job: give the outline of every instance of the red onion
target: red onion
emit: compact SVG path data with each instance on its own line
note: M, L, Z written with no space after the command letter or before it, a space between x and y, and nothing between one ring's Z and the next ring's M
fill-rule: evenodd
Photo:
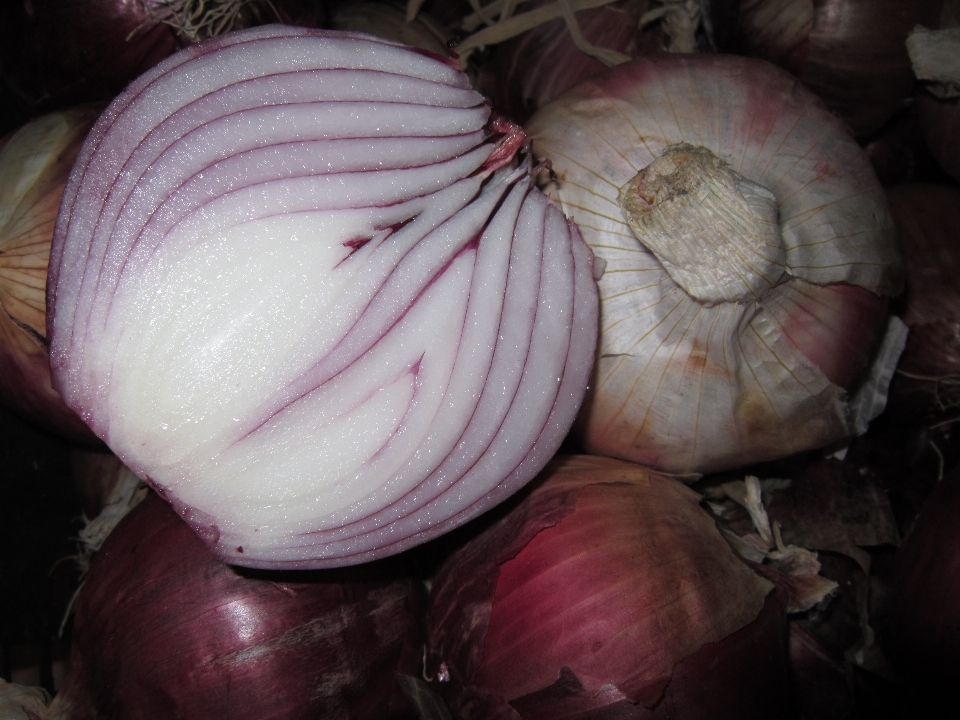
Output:
M320 573L262 574L241 573L216 559L167 504L153 494L121 521L94 559L79 599L73 628L70 671L48 714L48 720L82 720L109 717L121 720L170 718L208 720L248 717L290 720L340 717L380 719L415 717L403 699L396 673L417 674L422 650L419 585L383 563L351 570Z
M31 0L27 2L7 2L0 10L0 64L3 76L18 99L35 115L87 101L110 101L129 82L187 43L206 37L219 29L219 20L233 18L231 29L278 21L314 26L320 19L297 0L229 0L207 3L205 7L193 0ZM197 28L192 37L176 30L164 19L185 29ZM187 26L176 20L186 12L194 16Z
M556 461L528 497L509 514L458 550L440 569L433 582L428 619L427 674L464 720L492 717L552 718L587 717L606 718L785 718L791 702L787 678L785 616L768 582L756 574L731 550L708 513L699 506L697 494L674 479L622 461L595 457L566 457Z
M563 18L557 18L494 46L482 77L481 89L490 96L495 107L522 124L541 106L578 82L605 69L603 63L578 49ZM621 53L629 57L663 51L664 39L659 27L641 28L640 19L647 10L649 5L645 0L641 2L620 2L579 11L576 16L583 37L592 45Z
M774 62L791 71L845 121L857 136L866 136L878 130L911 96L915 82L905 44L908 32L916 25L935 26L943 0L739 0L736 17L744 46L749 54ZM736 50L736 45L720 47L724 51ZM730 20L720 16L715 22L722 23Z
M960 202L960 189L946 185L908 184L887 189L887 195L904 252L907 278L903 318L911 332L898 368L900 372L892 388L892 399L899 412L908 411L913 417L960 406L960 286L957 281L960 271L960 250L957 240L960 229L957 207Z
M50 246L63 189L75 158L86 135L102 108L98 105L86 105L47 115L32 121L17 131L0 140L0 311L0 402L45 429L78 441L97 444L98 440L51 386L46 324L45 287Z
M902 694L902 717L919 719L956 717L960 710L956 689L960 676L960 537L956 520L960 509L960 472L954 471L932 492L900 549L890 581L892 594L890 613L891 634L889 648L898 668Z
M531 162L513 163L520 130L490 119L485 101L446 60L369 36L274 26L232 34L183 51L134 82L105 112L85 144L65 193L51 256L48 297L52 366L57 389L125 463L167 497L222 559L255 567L322 567L364 562L421 543L467 521L518 490L547 463L572 423L588 380L596 334L597 302L591 255L575 227L531 183ZM507 132L501 143L490 135L499 128Z
M900 259L886 200L865 156L839 121L793 77L767 63L732 56L664 55L634 60L596 75L543 107L527 124L535 155L551 159L555 180L548 187L606 267L600 281L602 317L596 376L577 425L586 449L678 473L708 472L786 456L837 441L861 431L877 409L856 419L860 400L875 393L881 409L902 337L882 348L882 362L873 361L880 382L861 384L887 317L885 296L897 293L901 285Z

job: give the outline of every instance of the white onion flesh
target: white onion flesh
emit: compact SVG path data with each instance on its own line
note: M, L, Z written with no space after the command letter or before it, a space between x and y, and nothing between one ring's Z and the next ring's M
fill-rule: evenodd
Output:
M273 26L229 35L180 53L136 81L105 113L87 140L66 191L53 247L48 291L54 379L67 401L129 466L160 490L222 558L258 567L320 567L357 563L400 551L457 526L508 496L535 475L555 451L576 414L592 361L597 315L591 255L573 225L530 182L530 162L501 166L486 128L489 109L463 75L438 58L368 36Z

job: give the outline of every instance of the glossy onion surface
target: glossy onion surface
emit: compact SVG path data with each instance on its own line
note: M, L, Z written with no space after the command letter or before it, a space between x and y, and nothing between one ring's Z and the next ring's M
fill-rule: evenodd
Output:
M216 559L169 506L152 493L119 523L96 555L79 598L72 635L69 673L47 716L51 720L90 720L109 717L125 720L209 720L248 717L299 720L347 717L358 720L409 720L414 717L396 680L397 673L416 674L422 645L422 599L417 581L405 577L392 560L359 568L303 573L239 571Z
M597 299L590 252L575 227L531 183L530 161L514 162L514 145L492 139L486 102L446 60L369 36L274 26L232 34L183 51L133 83L99 119L78 160L64 196L51 256L48 303L53 379L67 401L126 464L168 498L218 555L234 563L262 567L317 567L357 563L394 553L443 533L499 502L531 479L555 452L575 416L588 378L596 336Z
M519 506L456 552L439 570L432 586L429 611L427 673L464 718L592 718L634 720L661 718L783 717L789 702L786 657L786 622L771 584L752 570L727 544L696 493L675 479L610 457L559 457Z

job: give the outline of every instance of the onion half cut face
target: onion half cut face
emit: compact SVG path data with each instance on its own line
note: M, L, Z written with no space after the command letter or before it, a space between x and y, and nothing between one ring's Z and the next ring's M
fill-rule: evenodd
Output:
M463 523L506 497L531 479L555 452L576 414L590 371L596 337L597 299L590 252L575 227L533 184L530 159L517 162L492 133L488 106L461 74L440 58L365 35L272 26L225 36L177 54L132 84L104 113L81 152L64 196L51 255L48 300L53 379L66 400L131 468L154 485L224 560L257 567L322 567L357 563L401 551Z

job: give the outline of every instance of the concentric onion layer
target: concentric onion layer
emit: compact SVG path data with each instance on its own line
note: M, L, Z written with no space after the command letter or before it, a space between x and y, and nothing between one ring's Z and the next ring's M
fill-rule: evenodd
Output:
M319 567L357 563L399 551L459 525L518 489L546 464L572 423L585 388L595 345L597 302L590 251L559 210L531 186L529 163L502 167L486 129L489 110L465 77L440 59L368 36L273 26L234 34L180 53L138 80L105 112L85 147L66 191L52 254L49 296L53 375L66 399L129 466L157 486L220 556L234 563L262 567Z
M536 156L550 157L557 181L551 190L606 268L600 282L602 317L597 377L581 418L587 449L675 472L706 472L784 456L833 442L853 433L845 389L867 367L886 315L885 297L900 290L901 272L893 225L882 190L864 154L839 121L792 77L766 63L730 56L664 56L634 60L586 81L541 109L527 126ZM751 302L700 302L678 285L655 254L632 231L617 200L621 188L671 147L682 143L709 150L732 171L769 191L775 200L785 264L775 284ZM720 216L705 217L704 227L720 226Z

